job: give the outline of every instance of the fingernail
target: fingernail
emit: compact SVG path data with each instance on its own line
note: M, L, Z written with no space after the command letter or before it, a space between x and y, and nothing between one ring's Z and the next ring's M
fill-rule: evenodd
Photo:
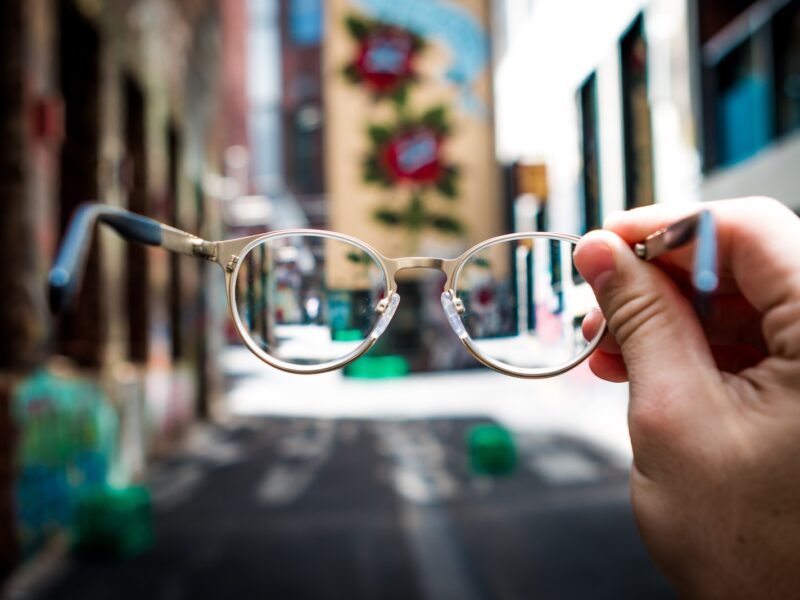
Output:
M600 292L614 274L615 268L615 259L613 250L604 240L585 238L578 246L574 254L575 264L581 274L584 278L596 292Z

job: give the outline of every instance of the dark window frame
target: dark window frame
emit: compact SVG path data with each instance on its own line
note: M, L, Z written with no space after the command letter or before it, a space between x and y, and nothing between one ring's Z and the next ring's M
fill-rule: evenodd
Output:
M123 80L123 92L125 100L125 112L124 131L126 150L126 173L129 210L147 216L151 214L151 205L148 193L148 185L146 127L146 97L142 88L132 75L126 74ZM151 318L149 304L149 261L147 248L137 244L128 244L125 249L127 267L125 284L126 288L128 327L128 358L132 363L146 364L149 356L150 330Z
M580 129L581 181L581 234L602 227L602 198L600 142L597 79L597 75L594 71L582 83L577 93L577 99Z
M702 157L702 172L707 175L747 162L800 128L800 121L787 126L781 122L779 101L780 90L775 76L782 58L776 58L775 38L776 24L781 23L786 11L800 10L800 0L758 0L742 3L739 14L731 10L724 0L695 0L693 42L696 54L698 97L697 109L701 132L699 147ZM754 120L750 138L738 143L725 139L724 134L726 130L719 121L724 117L719 105L723 100L721 89L727 88L735 93L737 67L745 75L740 79L745 83L749 73L764 76L763 88L752 87L750 101L766 107L760 126ZM721 4L718 12L726 14L715 21L708 16L716 14L712 7L715 2Z
M59 224L60 238L64 235L72 214L81 203L99 197L100 132L101 74L100 56L102 40L95 26L70 2L58 2L58 75L65 106L65 138L60 153L58 204L60 213ZM108 308L103 292L102 258L99 238L95 238L92 243L81 289L73 312L57 323L55 350L85 367L96 368L102 367L108 336Z
M644 23L644 17L641 12L634 20L619 42L619 54L623 134L625 205L626 209L653 204L655 200L654 159L651 110L648 97L649 79L648 62L649 58L648 45ZM642 62L641 72L637 72L636 62ZM636 56L639 52L644 56Z

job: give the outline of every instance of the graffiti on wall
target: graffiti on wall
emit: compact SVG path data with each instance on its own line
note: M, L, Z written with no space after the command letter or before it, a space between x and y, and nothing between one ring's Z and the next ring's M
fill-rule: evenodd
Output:
M23 553L35 552L51 535L70 527L79 495L87 489L106 483L116 447L118 419L103 390L98 384L83 379L60 376L40 369L18 387L14 400L15 421L19 434L17 458L16 506L19 533Z
M338 157L352 161L340 146L349 145L359 153L359 181L350 178L354 171L335 157L330 160L329 171L348 175L334 180L331 193L333 222L341 214L349 222L347 231L369 241L387 231L394 231L410 253L419 252L426 239L439 239L455 246L464 246L464 236L477 240L488 236L481 230L495 230L495 222L478 214L490 210L487 200L493 197L490 106L489 43L486 31L487 5L480 0L457 4L446 0L341 0L331 13L335 35L326 42L328 53L339 66L339 82L330 81L332 103L348 107L333 114L332 133L338 125L352 132L353 125L365 132L360 141L347 141L335 135ZM353 188L360 190L358 204L368 209L366 215L354 218ZM348 199L338 211L339 197ZM345 184L337 191L338 180Z
M451 2L439 0L405 0L401 3L394 0L355 0L355 4L380 21L389 25L402 28L423 39L433 40L449 49L451 60L444 75L447 81L460 89L463 107L485 118L487 117L487 107L474 93L474 86L485 70L489 59L489 40L483 26L470 11Z

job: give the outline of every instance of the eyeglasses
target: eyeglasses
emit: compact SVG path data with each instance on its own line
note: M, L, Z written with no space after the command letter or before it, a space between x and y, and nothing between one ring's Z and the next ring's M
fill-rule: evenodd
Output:
M605 332L605 323L590 341L582 335L582 321L596 305L594 293L573 266L572 255L580 237L546 232L514 233L485 240L453 259L425 257L387 258L361 240L340 233L306 229L284 230L223 241L210 242L143 216L107 205L86 203L75 212L49 277L50 305L55 313L67 309L77 294L95 223L105 223L126 239L215 262L224 269L230 315L242 342L261 360L281 370L301 374L319 373L341 368L366 353L386 330L400 302L396 279L401 270L432 269L445 273L446 281L440 299L448 324L472 356L482 363L502 373L523 378L542 378L558 375L578 365L595 350ZM634 248L637 256L648 261L697 238L694 285L702 293L710 293L716 286L716 236L710 212L704 210L648 237Z

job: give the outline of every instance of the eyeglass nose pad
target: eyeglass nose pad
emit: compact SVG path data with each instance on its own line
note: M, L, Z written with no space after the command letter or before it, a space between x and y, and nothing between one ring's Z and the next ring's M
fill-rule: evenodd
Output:
M382 335L388 326L400 302L400 296L396 293L392 293L392 295L382 312L381 316L371 334L371 337L376 340Z
M461 319L457 302L458 299L449 291L446 291L441 294L441 302L449 324L452 329L458 337L462 339L468 337L468 334Z

